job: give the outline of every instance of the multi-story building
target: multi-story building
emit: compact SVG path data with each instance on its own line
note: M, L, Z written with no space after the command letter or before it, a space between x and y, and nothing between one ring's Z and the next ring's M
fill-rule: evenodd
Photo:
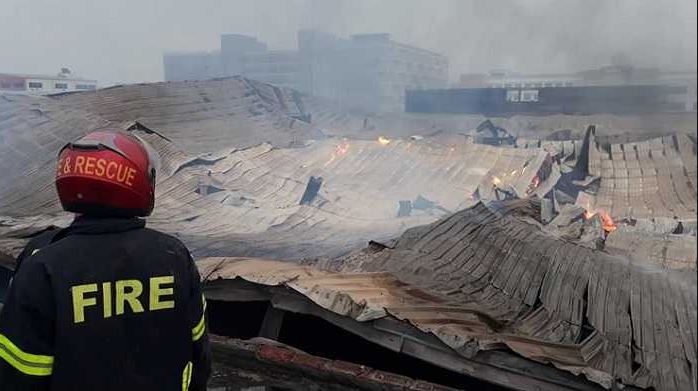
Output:
M225 73L223 69L220 52L215 50L214 52L169 53L165 54L163 58L165 76L165 80L170 81L195 80L200 78L203 73L208 78L222 77Z
M500 70L493 70L486 74L461 74L458 88L542 88L584 86L617 86L640 85L684 85L691 80L695 82L696 72L665 72L655 68L637 68L629 66L609 66L572 73L527 74Z
M313 94L328 97L347 107L355 107L375 111L403 111L406 90L445 88L448 82L448 61L446 57L430 51L398 43L392 40L388 34L361 34L352 36L348 41L344 41L334 49L322 53L319 58Z
M388 34L361 34L352 36L348 39L341 39L324 32L302 29L298 34L298 50L269 50L265 44L252 37L233 34L221 36L221 53L165 54L164 59L166 80L204 79L223 76L239 75L331 99L348 108L357 108L374 111L403 111L406 89L443 88L448 84L448 59L440 54L393 41ZM221 66L213 66L216 62L217 57Z
M39 75L0 73L0 93L19 94L27 94L42 95L66 92L77 91L93 90L97 88L97 81L95 80L74 77L68 69L64 68L56 75Z
M570 114L591 114L602 113L625 114L665 112L696 112L696 72L667 72L656 69L613 66L567 74L545 74L527 75L501 71L494 71L487 74L462 74L459 88L408 91L405 103L407 112L487 114L492 115L508 115L520 113L551 114L565 113Z
M242 57L240 74L251 79L263 81L281 87L291 88L300 91L310 91L308 84L309 75L311 71L310 64L304 61L298 51L284 50L273 50L254 53L249 53Z

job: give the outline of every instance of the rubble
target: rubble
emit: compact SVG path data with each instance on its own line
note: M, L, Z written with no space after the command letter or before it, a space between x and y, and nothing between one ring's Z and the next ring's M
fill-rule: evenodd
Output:
M241 78L210 81L144 84L55 97L0 96L0 168L9 186L0 187L0 284L9 278L13 258L32 236L51 226L67 226L71 216L61 212L51 183L55 153L65 143L94 128L115 127L137 134L159 156L156 213L148 219L149 226L179 236L191 249L207 280L216 279L206 290L213 307L255 299L274 310L320 318L361 339L362 349L386 348L395 354L388 362L415 359L416 376L397 369L364 364L357 378L341 371L362 364L329 357L333 351L304 352L266 340L253 342L217 339L222 353L250 358L251 372L307 374L307 387L346 389L353 380L368 389L453 386L422 378L434 367L447 372L436 380L459 374L512 388L593 390L614 387L695 390L696 351L696 139L683 133L626 138L598 134L593 125L580 137L589 117L572 127L555 125L549 129L567 129L539 139L514 137L504 129L524 129L522 119L453 118L440 120L411 117L369 117L317 112L317 102L287 90ZM263 350L291 360L270 362L259 354ZM477 141L460 133L479 124ZM236 256L272 258L304 264L229 257ZM225 322L227 311L214 313L215 322ZM342 124L356 124L357 133L341 129Z
M408 230L392 249L386 249L362 260L362 269L371 272L388 272L404 282L436 295L441 295L486 317L489 331L451 326L446 322L431 330L457 350L473 348L466 342L474 338L475 351L488 349L503 341L496 334L517 335L579 349L579 363L572 365L574 355L552 357L549 350L526 350L515 344L507 346L516 352L576 373L595 373L588 377L596 382L601 374L607 379L619 379L624 384L642 388L651 386L658 390L691 390L695 367L695 341L688 333L696 328L695 274L681 275L658 273L646 264L613 256L594 245L605 236L600 218L597 214L589 226L590 248L550 235L529 222L532 216L539 216L533 201L516 200L502 203L479 204L429 225ZM642 309L649 305L657 307L653 314ZM661 330L674 330L670 336ZM634 341L632 347L625 341Z

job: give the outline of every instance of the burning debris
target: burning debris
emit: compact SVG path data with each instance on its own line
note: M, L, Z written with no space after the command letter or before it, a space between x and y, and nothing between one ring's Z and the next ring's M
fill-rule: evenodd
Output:
M310 140L307 124L297 120L271 121L285 113L277 107L243 124L262 127L264 131L236 134L245 148L229 148L212 159L200 159L200 149L233 145L228 127L217 125L217 113L210 128L181 121L181 112L167 113L169 105L154 104L162 113L159 132L134 129L163 159L158 175L159 209L148 221L151 226L178 234L197 258L240 254L289 260L315 259L359 273L326 275L314 282L312 272L297 274L289 261L272 267L261 261L251 270L228 273L261 280L221 284L219 293L237 284L265 300L279 293L259 310L261 324L269 307L269 319L279 319L275 303L291 310L285 316L294 336L319 340L326 349L342 349L308 331L309 317L318 316L361 337L365 350L388 342L396 360L407 360L410 353L426 352L415 367L421 370L429 359L437 368L451 368L491 382L519 381L506 386L533 389L596 389L579 373L606 387L626 385L685 391L696 341L682 338L694 323L695 299L681 289L696 286L689 280L674 284L666 269L695 270L695 188L695 140L681 135L630 143L605 145L588 132L585 140L565 140L565 134L538 141L517 139L487 120L478 127L481 144L445 137L416 135L403 141L382 136L368 140L342 138ZM52 189L42 185L52 169L42 151L27 150L24 141L6 147L17 161L1 160L13 188L0 188L0 213L16 215L17 219L0 226L0 253L15 254L31 235L44 229L59 210ZM98 116L123 120L102 102L119 101L125 105L146 86L108 89L100 99L63 97L64 108L49 98L38 101L0 100L0 127L36 140L47 134L58 140L75 138L75 123L94 128L109 122ZM232 314L219 307L234 294L217 296L209 290L217 328ZM320 355L288 353L293 350L272 348L265 345L265 350L334 367ZM670 314L649 321L637 300ZM350 252L370 240L376 240L356 258L336 257ZM375 376L396 376L392 368L375 367ZM276 123L292 123L277 137L273 130ZM670 343L654 328L675 331ZM36 119L36 107L56 115ZM210 88L209 82L193 84L198 91ZM366 300L371 291L390 294ZM165 96L174 97L169 85L161 87ZM287 139L295 139L297 148L285 148ZM671 355L661 349L680 344ZM260 134L276 144L259 143ZM662 343L650 346L648 334ZM245 87L237 81L226 86ZM290 292L282 284L299 288Z
M339 157L341 157L347 154L349 150L350 144L348 140L344 139L340 142L342 143L337 144L329 160L325 163L325 167L329 166L332 163Z

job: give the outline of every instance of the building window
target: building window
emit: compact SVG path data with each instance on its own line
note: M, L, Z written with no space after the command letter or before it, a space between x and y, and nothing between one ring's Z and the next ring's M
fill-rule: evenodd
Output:
M524 90L522 91L521 92L520 101L523 102L538 102L539 100L539 90Z
M28 84L28 88L31 89L42 89L43 87L43 83L39 82L29 82Z
M68 89L68 87L67 83L55 83L54 86L55 89Z
M95 90L96 88L96 86L95 85L87 84L77 84L75 88L78 90Z
M519 102L520 95L520 91L518 90L507 90L506 97L506 101L509 102Z

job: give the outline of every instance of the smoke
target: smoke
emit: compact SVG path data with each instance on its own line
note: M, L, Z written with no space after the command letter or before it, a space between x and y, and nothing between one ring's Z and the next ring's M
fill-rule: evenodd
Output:
M417 0L379 1L334 0L310 2L307 19L316 22L313 26L341 33L373 32L388 31L398 40L441 52L450 56L453 73L487 71L493 69L507 69L528 72L568 72L608 65L630 65L671 69L696 70L696 2L692 0L669 0L660 2L643 0L567 0L507 1L439 0L427 1Z
M670 69L696 70L696 0L510 0L492 1L470 0L203 0L199 1L179 0L122 0L114 2L83 0L4 0L0 16L0 72L54 73L62 66L68 66L79 74L106 82L156 81L162 79L162 52L174 50L215 50L221 33L239 33L257 36L273 48L290 49L296 47L296 31L301 28L316 28L344 36L366 32L389 32L398 41L441 52L451 59L451 78L457 78L460 73L483 72L493 69L507 69L525 72L566 72L613 64L623 64Z

